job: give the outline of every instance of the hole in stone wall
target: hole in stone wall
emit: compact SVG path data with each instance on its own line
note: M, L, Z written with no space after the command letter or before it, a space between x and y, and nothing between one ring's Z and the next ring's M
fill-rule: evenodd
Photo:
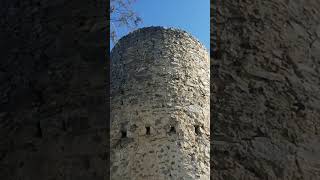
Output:
M200 135L201 134L200 130L200 126L198 125L194 125L196 135Z
M175 127L173 126L171 126L170 129L169 133L176 133Z
M37 124L37 128L36 137L41 138L43 137L43 133L42 128L40 122L40 120Z
M126 138L127 136L127 132L124 130L122 130L121 133L121 138Z
M150 131L150 127L146 126L146 135L150 135L151 134Z
M67 131L68 130L67 125L67 123L64 119L62 122L62 129L63 131Z

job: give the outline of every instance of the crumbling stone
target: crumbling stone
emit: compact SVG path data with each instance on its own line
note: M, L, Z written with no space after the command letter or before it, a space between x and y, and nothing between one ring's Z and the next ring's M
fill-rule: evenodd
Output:
M157 27L146 27L133 32L121 39L111 52L111 180L152 180L184 179L192 180L197 179L206 180L210 177L209 152L210 148L209 137L210 133L209 124L210 107L209 100L210 93L209 62L209 55L201 43L184 31L169 28ZM121 138L122 130L126 131L127 137Z
M232 179L237 180L263 180L267 179L278 180L297 180L308 179L315 180L320 179L320 138L319 134L320 118L320 75L319 33L320 15L320 1L312 0L308 1L298 0L273 0L263 1L245 0L235 1L213 0L211 4L212 20L211 48L213 48L211 63L211 137L212 142L211 155L211 174L213 179L218 180Z

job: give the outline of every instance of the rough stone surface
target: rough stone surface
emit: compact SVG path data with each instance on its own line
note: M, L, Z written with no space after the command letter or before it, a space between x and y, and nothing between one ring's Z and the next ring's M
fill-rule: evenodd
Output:
M205 180L209 179L209 152L210 148L209 137L210 130L209 126L210 110L209 97L210 89L209 56L203 45L184 31L159 27L148 27L136 31L121 39L111 52L111 180L166 180L170 179L175 180L181 179L190 180L198 179Z
M213 29L212 33L211 88L211 134L213 142L211 150L212 178L216 180L256 180L261 179L284 180L315 180L320 179L320 62L320 1L312 0L272 0L264 1L246 0L232 1L214 0L211 5L213 15L211 20Z
M106 30L106 9L104 1L79 0L0 0L0 50L1 54L0 65L0 180L75 180L102 179L107 178L106 147L108 141L106 136L107 98L106 92L107 74L105 69L107 41Z

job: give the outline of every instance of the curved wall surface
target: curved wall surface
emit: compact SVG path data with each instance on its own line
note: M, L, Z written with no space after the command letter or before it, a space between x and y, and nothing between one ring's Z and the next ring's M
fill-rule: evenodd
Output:
M209 143L209 124L210 106L209 101L210 91L209 56L204 46L184 31L159 27L150 27L137 30L121 39L111 52L111 179L154 179L158 180L173 179L209 179L209 165Z

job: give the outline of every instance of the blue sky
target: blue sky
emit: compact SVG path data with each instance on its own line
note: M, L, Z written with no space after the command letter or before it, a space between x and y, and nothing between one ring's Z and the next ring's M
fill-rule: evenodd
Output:
M134 11L142 18L143 22L138 27L157 26L173 27L182 29L188 32L198 39L209 51L210 47L210 0L137 0L133 5ZM118 36L122 36L128 34L127 30L123 29L118 29ZM112 42L110 47L113 47Z

